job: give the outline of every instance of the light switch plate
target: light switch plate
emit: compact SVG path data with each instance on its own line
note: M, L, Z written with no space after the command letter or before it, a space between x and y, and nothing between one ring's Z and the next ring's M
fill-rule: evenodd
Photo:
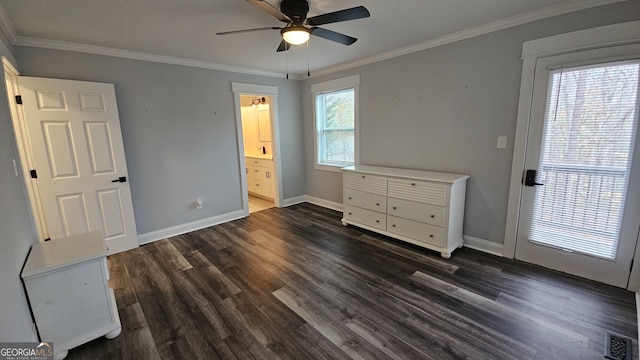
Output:
M497 139L497 148L500 149L506 149L507 145L507 136L498 136Z

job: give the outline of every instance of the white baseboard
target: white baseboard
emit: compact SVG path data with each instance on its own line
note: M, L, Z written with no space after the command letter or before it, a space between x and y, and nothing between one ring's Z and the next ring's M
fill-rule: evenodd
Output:
M301 195L296 197L284 199L283 200L281 204L281 207L285 207L302 203L306 201L305 199L305 195Z
M246 217L249 215L247 210L239 210L233 212L176 226L150 232L138 235L138 241L139 245L147 244L156 241L208 227ZM503 244L501 244L463 234L464 246L498 256L503 256ZM308 195L303 195L291 198L284 199L281 205L284 207L306 202L333 210L343 212L343 204L320 198ZM640 312L639 314L639 326L640 324Z
M480 251L499 256L503 257L503 244L492 242L487 240L465 235L463 235L464 245L466 247Z
M316 205L331 209L337 211L342 212L343 210L343 204L324 199L311 196L307 195L305 195L305 201L310 203Z
M194 231L223 223L239 219L248 216L248 210L240 210L228 213L179 225L146 233L138 235L138 241L139 245L147 244L155 241L160 240Z

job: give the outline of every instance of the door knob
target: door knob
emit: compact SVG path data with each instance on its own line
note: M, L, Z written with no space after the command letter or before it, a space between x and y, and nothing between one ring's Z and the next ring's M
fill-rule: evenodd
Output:
M118 179L112 180L112 183L122 182L126 182L127 180L125 176L121 176L123 177L119 177Z

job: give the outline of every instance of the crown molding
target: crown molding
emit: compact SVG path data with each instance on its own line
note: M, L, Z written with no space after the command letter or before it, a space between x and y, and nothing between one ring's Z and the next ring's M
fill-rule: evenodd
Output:
M389 59L460 41L536 21L551 17L586 9L630 0L571 0L566 2L495 21L438 37L420 43L414 44L353 61L322 69L313 72L311 77L317 77Z
M563 3L547 7L452 33L419 43L403 47L353 61L322 69L312 72L311 78L317 77L365 65L413 53L513 27L555 16L561 15L589 8L621 2L630 0L570 0ZM208 62L176 57L152 54L126 50L69 42L17 36L10 20L4 9L0 3L0 28L7 36L14 46L34 47L70 51L138 60L177 65L253 75L279 78L283 78L287 75L282 73ZM289 74L289 80L302 80L308 78L303 74Z
M122 58L160 63L215 70L270 77L283 78L287 75L281 73L228 65L214 63L183 58L160 55L98 46L69 42L18 36L13 43L14 46L20 46L42 48L77 52ZM292 76L290 73L289 79L300 80L302 76Z

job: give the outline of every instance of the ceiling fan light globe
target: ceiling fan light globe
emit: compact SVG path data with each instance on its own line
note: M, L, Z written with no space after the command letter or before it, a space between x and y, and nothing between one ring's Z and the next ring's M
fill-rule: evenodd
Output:
M304 28L293 28L282 32L282 36L284 40L288 43L292 45L299 45L304 43L308 41L310 36L309 31Z

